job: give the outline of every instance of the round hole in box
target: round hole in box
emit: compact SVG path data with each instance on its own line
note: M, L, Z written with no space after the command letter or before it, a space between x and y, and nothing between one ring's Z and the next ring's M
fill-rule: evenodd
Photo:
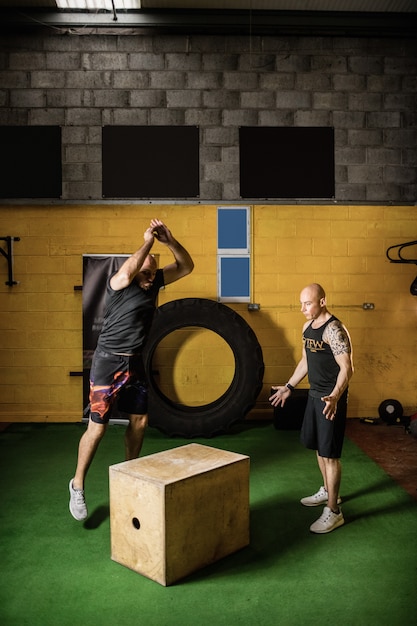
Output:
M133 519L132 517L132 523L135 529L140 529L140 520L139 522L138 518L134 517Z

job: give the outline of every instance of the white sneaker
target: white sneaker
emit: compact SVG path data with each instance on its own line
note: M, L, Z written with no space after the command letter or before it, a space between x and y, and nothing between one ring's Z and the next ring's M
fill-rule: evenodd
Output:
M328 493L324 486L321 486L319 490L313 495L302 498L300 501L304 506L316 506L324 504L327 504L328 500ZM342 500L338 495L337 504L341 504Z
M87 518L88 514L87 507L85 502L84 491L73 487L73 480L72 478L69 484L70 500L69 505L69 509L72 515L77 521L81 521Z
M343 515L341 509L339 509L339 513L334 513L329 507L325 506L322 514L319 519L314 522L310 527L310 531L314 533L321 534L328 533L340 526L344 524L344 520Z

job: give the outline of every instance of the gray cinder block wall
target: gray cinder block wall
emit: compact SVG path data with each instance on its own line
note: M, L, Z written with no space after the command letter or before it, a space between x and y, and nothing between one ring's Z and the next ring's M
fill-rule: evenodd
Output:
M61 125L63 134L63 200L101 201L101 128L105 125L198 125L200 129L200 202L239 202L238 126L334 126L336 142L336 203L415 203L417 184L417 42L411 39L334 37L212 36L62 35L39 33L20 36L2 36L0 42L0 125Z

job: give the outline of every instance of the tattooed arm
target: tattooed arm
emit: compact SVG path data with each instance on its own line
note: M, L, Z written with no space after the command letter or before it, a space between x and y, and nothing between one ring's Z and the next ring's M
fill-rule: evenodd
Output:
M352 347L348 331L342 323L338 320L334 320L326 329L323 335L323 339L329 344L339 368L339 373L334 387L332 391L329 395L322 398L325 403L325 407L323 413L327 419L333 420L336 413L338 400L348 386L349 381L353 374Z

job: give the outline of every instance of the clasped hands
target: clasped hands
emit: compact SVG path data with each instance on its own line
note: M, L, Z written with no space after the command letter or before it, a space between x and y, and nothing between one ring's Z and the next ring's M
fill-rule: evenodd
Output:
M167 244L173 239L171 233L167 227L161 220L157 219L151 219L150 225L145 233L145 239L148 237L156 238L160 243Z

